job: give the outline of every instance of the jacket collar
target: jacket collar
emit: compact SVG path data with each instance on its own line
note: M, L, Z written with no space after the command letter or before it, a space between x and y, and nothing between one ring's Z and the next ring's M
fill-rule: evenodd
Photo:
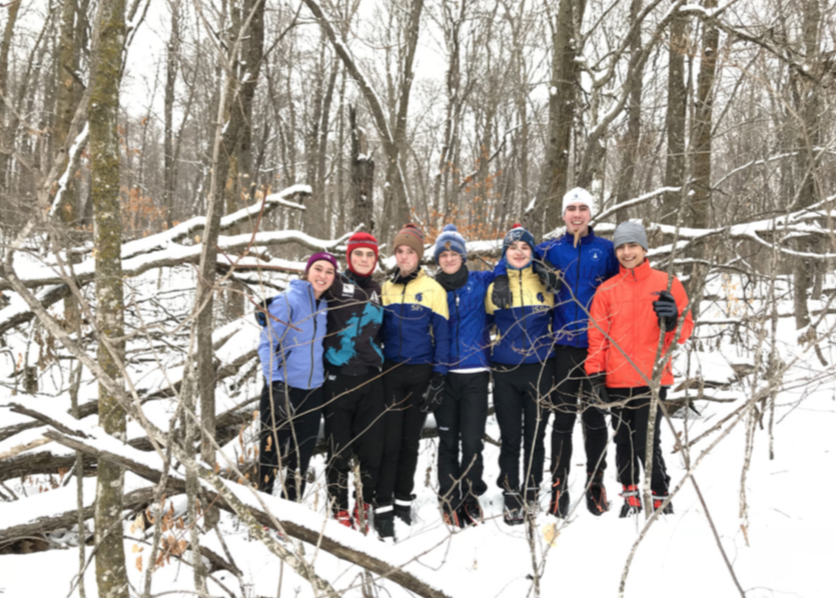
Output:
M585 245L593 243L596 237L593 228L589 226L588 234L585 236L580 238L580 244ZM574 243L574 235L570 234L567 231L564 235L566 242L570 243Z
M641 265L633 269L627 269L620 265L619 266L620 274L630 279L638 281L643 280L649 277L652 270L648 259L646 257Z

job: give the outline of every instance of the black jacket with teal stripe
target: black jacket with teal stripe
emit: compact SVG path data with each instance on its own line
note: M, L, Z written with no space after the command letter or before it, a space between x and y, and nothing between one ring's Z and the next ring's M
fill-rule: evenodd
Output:
M500 309L494 305L491 298L494 282L490 286L486 294L485 305L490 321L497 329L497 338L492 347L491 361L498 364L509 365L540 363L552 356L551 310L554 305L554 295L546 290L540 279L530 265L521 270L508 269L509 286L512 294L512 304L510 308Z
M382 287L382 301L384 309L383 337L384 341L384 355L386 359L400 363L419 364L432 364L435 372L446 374L449 363L449 339L447 294L442 287L421 269L415 278L405 284L388 281Z

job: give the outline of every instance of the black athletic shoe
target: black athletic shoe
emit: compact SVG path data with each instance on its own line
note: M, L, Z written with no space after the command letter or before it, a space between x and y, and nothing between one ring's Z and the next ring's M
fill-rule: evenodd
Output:
M594 474L588 474L587 482L586 497L587 508L593 515L598 516L609 510L610 506L607 499L606 491L603 480L603 472L599 471Z
M652 492L653 498L653 505L654 511L658 511L662 506L663 503L668 497L667 493L663 494L658 494L654 491ZM661 513L665 515L674 513L672 502L668 502L668 504L662 509Z
M400 519L406 524L411 526L412 522L412 500L405 500L395 499L394 511L394 515Z
M566 518L569 512L570 500L570 496L567 488L565 488L563 479L557 478L552 485L552 494L549 509L549 513L554 516L560 518Z
M374 517L374 526L381 540L389 539L394 540L395 536L394 529L394 508L390 505L375 508Z
M524 509L522 498L518 492L512 492L506 491L504 494L504 510L503 515L505 524L512 526L524 524L525 520L525 507Z

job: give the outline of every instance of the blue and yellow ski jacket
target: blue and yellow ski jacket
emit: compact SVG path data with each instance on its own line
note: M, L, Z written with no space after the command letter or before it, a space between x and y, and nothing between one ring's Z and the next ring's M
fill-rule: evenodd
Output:
M491 298L494 284L489 285L484 303L489 317L488 323L496 326L498 337L492 348L491 362L500 364L511 365L541 363L553 355L550 311L554 304L554 295L548 292L531 265L519 270L509 269L507 274L512 295L512 304L510 308L500 309L495 306Z
M391 281L385 282L382 289L382 301L384 309L383 337L385 358L398 363L421 364L432 364L434 372L446 374L449 362L449 335L448 322L449 316L446 292L438 283L425 273L422 268L416 277L405 284L397 284Z
M467 282L459 289L447 292L447 298L449 314L450 346L450 370L458 370L480 368L489 368L490 358L490 343L485 300L487 290L494 277L493 272L477 272L469 271Z
M262 330L258 352L266 382L281 381L293 388L311 390L319 387L324 383L323 344L327 328L327 302L323 299L317 301L310 283L300 280L292 280L285 291L273 298L269 305L268 325Z

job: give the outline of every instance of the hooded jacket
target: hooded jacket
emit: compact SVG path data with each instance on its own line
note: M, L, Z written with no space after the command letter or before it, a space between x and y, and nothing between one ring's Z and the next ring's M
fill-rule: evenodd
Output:
M446 374L449 362L449 332L448 323L449 315L446 293L442 287L421 269L415 278L404 284L388 281L383 285L382 294L384 313L383 337L385 358L398 363L421 364L433 364L433 372Z
M350 271L336 276L331 288L325 293L328 302L327 325L328 335L324 341L326 362L330 365L362 373L367 368L381 368L383 361L383 353L380 347L380 335L383 319L380 285L369 276L360 276Z
M589 347L585 368L588 375L606 372L606 386L612 388L625 388L646 387L653 372L660 332L659 321L652 304L668 286L668 274L651 268L646 259L641 265L634 269L619 268L619 274L608 280L600 286L594 298L590 312ZM660 384L667 386L674 384L670 361L670 349L677 331L666 331L663 345L663 354L667 356ZM670 291L674 298L680 315L689 302L681 281L674 277ZM690 310L681 325L682 330L678 340L680 345L690 338L694 325Z
M511 365L541 363L553 355L550 311L554 304L554 295L546 290L531 264L520 270L510 269L507 274L512 295L512 303L510 308L504 309L497 308L491 299L494 283L489 285L485 299L485 307L489 317L488 323L497 326L498 337L492 347L491 361L498 364Z
M461 370L481 368L489 368L490 358L490 342L485 303L486 292L494 276L493 272L475 272L469 271L467 282L458 289L446 292L449 314L450 346L450 370Z
M327 328L327 304L324 299L316 300L312 286L307 281L293 280L285 291L274 298L268 308L269 313L268 324L262 331L258 351L265 379L270 382L281 381L293 388L311 390L319 387L324 383L323 344Z

